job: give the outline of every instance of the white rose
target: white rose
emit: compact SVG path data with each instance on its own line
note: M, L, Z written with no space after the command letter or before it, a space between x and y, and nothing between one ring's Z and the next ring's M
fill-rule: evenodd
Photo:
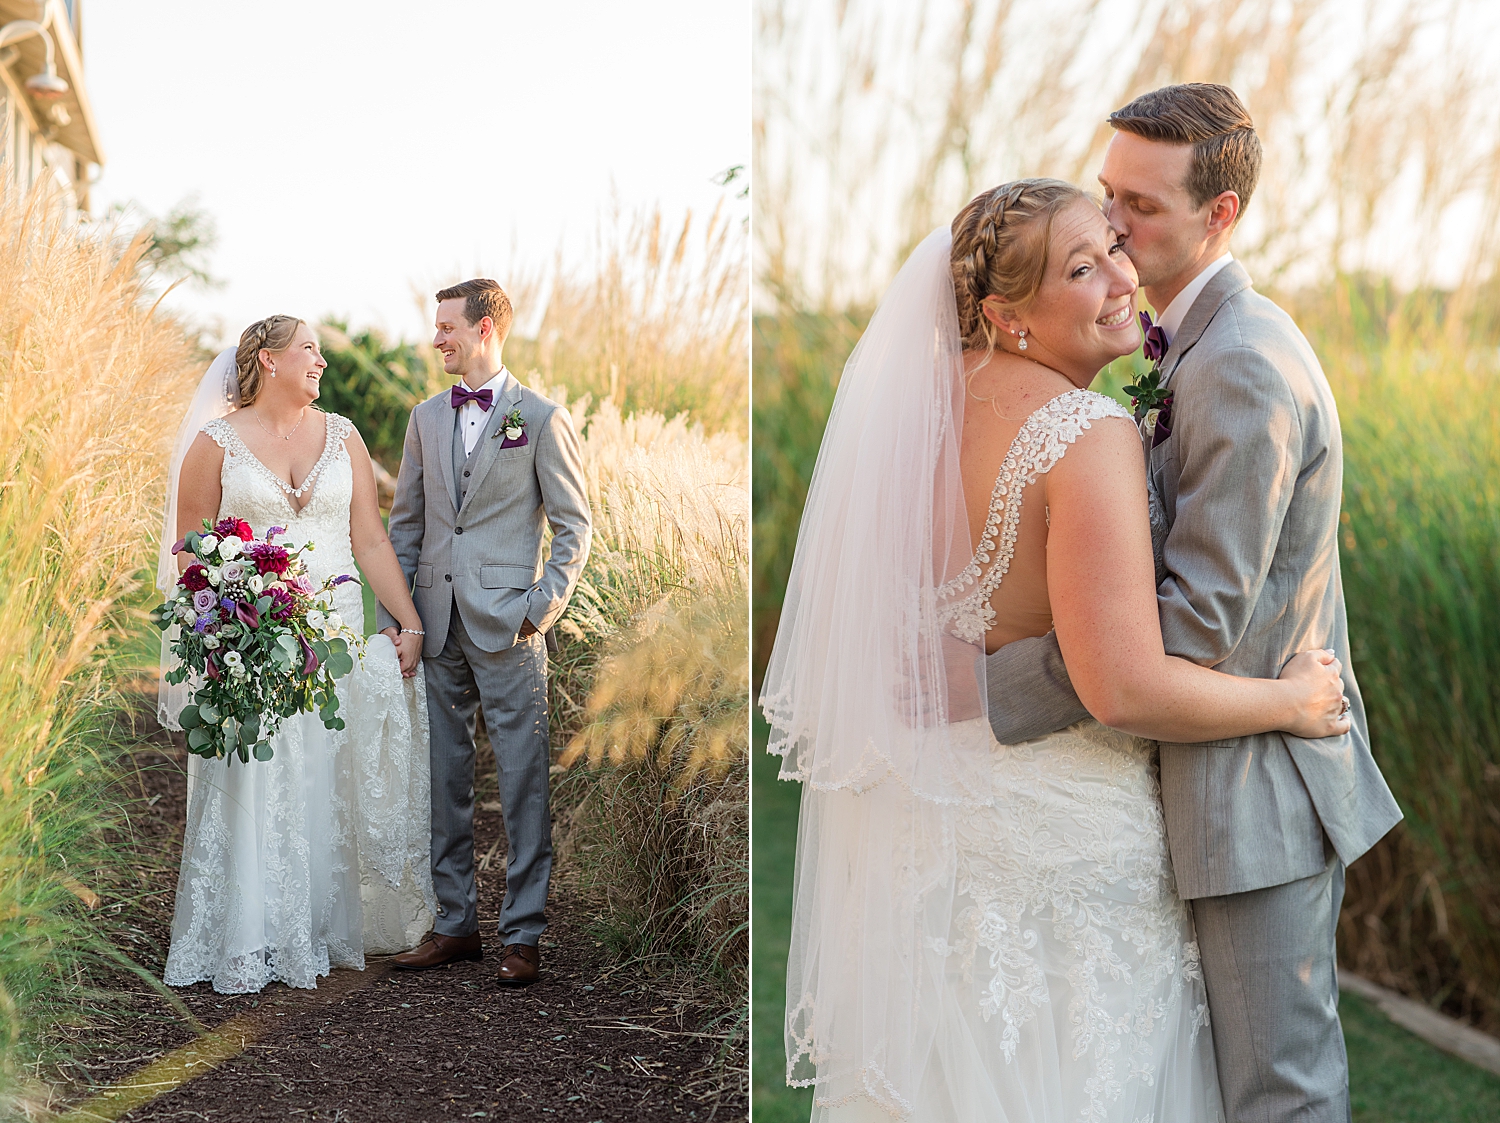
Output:
M326 619L326 629L328 633L334 633L343 628L343 622L341 616L337 611L329 612Z
M306 618L309 626L315 630L322 630L326 625L327 616L315 609L309 611Z
M1161 411L1159 408L1154 408L1147 411L1144 418L1143 423L1145 432L1148 437L1153 436Z
M219 552L220 558L226 561L232 560L243 553L244 545L242 539L232 535L223 539L219 544Z
M247 584L252 593L258 596L264 589L264 581L260 574L256 573L251 575L248 580Z
M207 567L207 579L211 586L218 587L221 580L221 570L217 567Z
M281 589L283 590L287 587L284 581L276 579L264 584L263 591L269 592L273 590Z
M216 634L204 634L202 638L205 647L209 650L214 650L218 649L220 645L220 641Z
M236 561L227 562L222 568L221 575L223 580L229 582L239 582L245 578L248 568L244 563Z
M512 440L518 439L522 434L523 430L518 427L509 427L504 430L506 438Z
M196 621L196 614L193 608L187 605L181 605L176 612L177 617L182 623L190 625Z
M213 534L205 535L201 540L201 551L206 554L212 553L219 544L219 540L217 536Z
M223 658L225 665L234 668L240 667L243 662L243 657L238 651L229 651Z

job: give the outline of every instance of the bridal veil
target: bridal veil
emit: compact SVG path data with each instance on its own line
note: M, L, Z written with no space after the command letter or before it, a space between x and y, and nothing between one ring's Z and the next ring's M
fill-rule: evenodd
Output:
M227 415L239 405L239 390L235 347L220 352L211 363L200 382L176 434L168 471L168 492L159 547L157 586L164 597L173 594L178 578L178 566L172 548L177 539L177 509L180 471L187 452L200 431L210 420ZM162 634L159 671L158 720L165 729L180 730L178 715L188 704L194 686L189 682L174 685L167 682L165 675L178 664L169 647L178 632L175 625Z
M965 385L956 303L950 270L951 232L943 227L925 238L900 270L845 367L810 486L781 618L760 701L772 727L771 751L783 757L781 777L803 783L788 979L787 1038L788 1082L817 1087L817 1102L829 1106L865 1098L897 1116L908 1114L931 1062L945 994L943 975L956 878L953 815L991 802L989 737L974 734L986 718L983 650L955 639L941 624L938 589L961 575L973 555L960 467Z

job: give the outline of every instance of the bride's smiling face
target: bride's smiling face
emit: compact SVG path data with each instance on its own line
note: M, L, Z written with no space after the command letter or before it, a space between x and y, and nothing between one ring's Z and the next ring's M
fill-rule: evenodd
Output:
M275 369L276 385L301 392L310 401L319 397L321 376L327 364L321 353L316 331L309 325L301 322L288 346L279 352L261 351L262 363L269 369Z
M1046 268L1040 285L1027 310L1015 316L986 301L985 315L1009 332L1025 328L1028 346L1024 354L1064 374L1077 385L1086 387L1103 367L1116 358L1132 353L1140 344L1141 337L1136 315L1137 274L1117 235L1095 203L1082 198L1057 215L1052 225Z

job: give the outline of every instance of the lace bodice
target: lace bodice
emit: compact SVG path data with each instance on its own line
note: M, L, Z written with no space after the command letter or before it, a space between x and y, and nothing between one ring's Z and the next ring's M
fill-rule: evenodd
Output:
M972 558L959 575L942 585L938 590L940 620L957 638L978 646L997 621L992 599L1008 571L1015 551L1024 488L1051 469L1094 420L1109 417L1130 418L1129 412L1112 399L1088 390L1074 390L1050 400L1026 418L1007 451L991 495L985 526Z
M328 577L356 573L349 532L353 484L352 466L344 441L354 429L351 421L339 415L327 413L325 449L298 489L294 489L264 465L249 449L226 418L211 420L202 430L224 450L218 518L233 516L249 522L257 538L263 538L271 526L285 527L281 541L295 544L314 543L314 549L304 556L313 583L318 586ZM345 619L358 629L364 613L359 585L350 583L335 591L335 605ZM300 511L294 509L290 498L311 495Z

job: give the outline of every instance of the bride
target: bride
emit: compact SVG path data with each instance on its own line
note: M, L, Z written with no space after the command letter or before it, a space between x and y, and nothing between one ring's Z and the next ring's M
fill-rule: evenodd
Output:
M325 364L312 327L290 316L274 316L254 324L209 367L179 432L173 457L157 584L168 594L191 555L171 555L171 542L222 518L242 518L262 540L273 525L284 528L283 542L316 547L304 556L313 583L358 569L402 627L398 645L383 635L372 636L353 672L336 681L345 730L328 730L314 713L284 720L267 762L189 757L187 822L165 982L178 987L209 979L220 993L254 993L273 980L309 989L334 966L363 968L366 953L389 954L414 946L430 926L434 902L429 873L430 829L428 719L420 660L421 623L380 520L371 459L351 422L313 408ZM173 730L194 686L171 686L162 678L158 720ZM351 581L334 590L334 609L357 629L364 613L360 585ZM162 674L170 668L170 632L163 636Z
M1346 730L1337 660L1327 650L1299 654L1276 681L1231 677L1163 654L1140 433L1122 406L1085 389L1104 365L1138 347L1135 271L1096 204L1079 189L1056 180L1021 180L984 192L912 252L847 363L819 454L762 697L784 778L803 782L787 997L788 1082L816 1086L813 1119L830 1123L896 1118L1007 1123L1211 1123L1224 1119L1190 914L1175 891L1164 833L1152 739L1202 742L1275 729L1317 738ZM1098 718L1022 745L997 745L986 717L985 652L1054 627L1077 695Z

